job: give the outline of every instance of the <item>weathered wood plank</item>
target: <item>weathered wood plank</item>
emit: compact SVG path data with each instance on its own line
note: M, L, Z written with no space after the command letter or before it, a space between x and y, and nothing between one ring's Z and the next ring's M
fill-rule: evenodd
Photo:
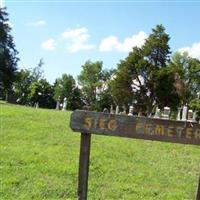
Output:
M176 143L200 145L200 126L198 123L194 123L182 121L176 121L170 120L141 117L130 116L116 115L111 114L77 110L72 113L71 118L70 125L73 130L79 132L85 132L98 134L103 135L117 136L124 137L151 140L163 141Z

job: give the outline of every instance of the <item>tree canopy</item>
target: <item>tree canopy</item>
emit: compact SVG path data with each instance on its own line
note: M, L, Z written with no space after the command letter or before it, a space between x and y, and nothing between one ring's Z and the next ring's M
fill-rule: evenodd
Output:
M114 79L111 84L112 89L111 90L115 100L117 104L126 105L135 104L135 107L137 107L138 111L144 112L151 113L154 105L159 102L159 104L162 106L168 103L162 101L170 102L166 98L162 98L161 91L164 91L165 97L168 95L172 95L172 90L173 84L168 85L167 83L171 83L173 77L168 74L167 70L163 71L163 69L167 67L167 62L169 62L170 48L168 43L170 38L168 34L165 32L165 28L161 25L157 25L152 31L152 32L146 40L143 46L140 48L135 47L124 60L121 61L118 65L118 69L115 75ZM164 84L162 84L163 79L166 78ZM166 71L168 75L164 73ZM161 83L162 87L159 87Z
M11 27L9 26L9 22L8 13L7 13L5 8L0 8L0 84L2 88L2 91L8 94L8 91L11 89L13 81L14 81L16 76L17 64L18 60L19 60L17 56L18 52L14 43L13 38L11 34Z
M72 110L76 109L81 108L82 104L83 104L81 96L82 96L81 93L80 89L76 86L76 82L73 77L73 76L67 74L63 74L61 78L56 79L55 83L54 84L54 100L57 101L63 102L64 98L67 98L67 109L71 109Z

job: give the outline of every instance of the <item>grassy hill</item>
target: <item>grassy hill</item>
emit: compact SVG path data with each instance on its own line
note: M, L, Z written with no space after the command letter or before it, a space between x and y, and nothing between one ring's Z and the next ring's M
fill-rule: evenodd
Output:
M76 199L77 180L79 151L80 134L72 132L69 127L69 122L70 112L61 112L50 110L38 109L6 104L0 101L0 180L1 184L0 191L0 199L26 199L34 199L38 200L43 199ZM197 182L200 171L200 147L198 146L175 144L120 138L100 136L92 136L91 156L88 197L89 200L108 200L112 199L117 200L121 199L128 200L190 200L195 199Z

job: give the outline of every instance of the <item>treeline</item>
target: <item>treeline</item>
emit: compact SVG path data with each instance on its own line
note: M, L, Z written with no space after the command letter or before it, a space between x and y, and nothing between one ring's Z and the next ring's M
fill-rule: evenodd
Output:
M81 109L88 106L91 109L100 111L114 103L112 99L112 95L108 93L108 82L113 74L114 70L103 70L102 67L103 63L98 61L96 62L87 61L82 67L82 71L78 77L78 82L76 82L73 76L69 74L63 74L61 77L57 78L53 84L50 84L44 77L42 67L44 63L42 59L41 59L36 67L32 69L22 69L16 72L16 78L13 84L12 90L10 91L10 95L15 102L19 104L31 106L38 106L44 108L56 108L56 105L60 104L60 110L66 97L67 103L66 109L70 110Z
M187 52L184 53L176 52L172 54L169 44L170 36L165 32L165 28L161 25L157 25L152 31L141 48L134 47L127 57L119 62L113 69L104 69L102 61L93 62L89 61L82 65L82 69L75 82L74 77L67 73L56 79L52 85L44 78L42 69L43 63L42 58L36 67L32 69L27 69L17 70L17 53L10 32L10 28L5 21L8 20L5 11L1 10L0 15L1 31L8 37L1 37L1 63L1 82L3 98L6 98L7 94L11 94L16 97L17 103L32 106L38 105L45 108L55 108L58 103L63 103L65 98L67 99L67 110L82 109L86 107L92 110L101 111L105 108L109 109L113 109L117 106L124 111L128 113L128 107L133 105L135 113L139 113L143 115L148 116L155 112L156 107L162 109L166 106L170 107L175 114L180 106L187 105L196 112L200 117L200 60L189 56ZM11 38L5 43L5 38Z

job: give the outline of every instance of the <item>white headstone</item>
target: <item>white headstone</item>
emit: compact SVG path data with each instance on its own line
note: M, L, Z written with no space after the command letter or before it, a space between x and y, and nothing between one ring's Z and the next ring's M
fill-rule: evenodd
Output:
M114 114L114 110L113 105L111 105L110 112L112 114Z
M142 112L139 111L138 114L139 117L142 116Z
M104 108L103 111L103 113L108 113L109 112L107 108Z
M56 110L59 110L60 106L60 102L58 101L57 100L56 106Z
M117 104L116 109L116 114L119 114L119 106Z
M181 120L181 112L182 108L178 108L177 120Z
M123 109L123 110L121 114L126 115L126 106L124 104Z
M196 120L197 114L196 110L193 114L193 122L198 122Z
M135 107L131 106L130 105L129 110L128 116L133 116L133 108Z
M194 116L193 110L189 109L188 112L188 116L187 121L191 122L195 122L194 118L193 114Z
M185 104L183 107L182 116L182 120L185 121L187 120L187 116L188 108Z
M160 114L161 114L160 110L157 106L156 109L156 111L154 117L155 118L160 118Z
M66 111L67 105L67 98L65 97L63 102L63 106L62 111Z
M162 118L167 119L169 119L170 112L170 108L168 107L164 107L163 113L162 114Z
M197 91L197 96L200 100L200 91L198 93Z

